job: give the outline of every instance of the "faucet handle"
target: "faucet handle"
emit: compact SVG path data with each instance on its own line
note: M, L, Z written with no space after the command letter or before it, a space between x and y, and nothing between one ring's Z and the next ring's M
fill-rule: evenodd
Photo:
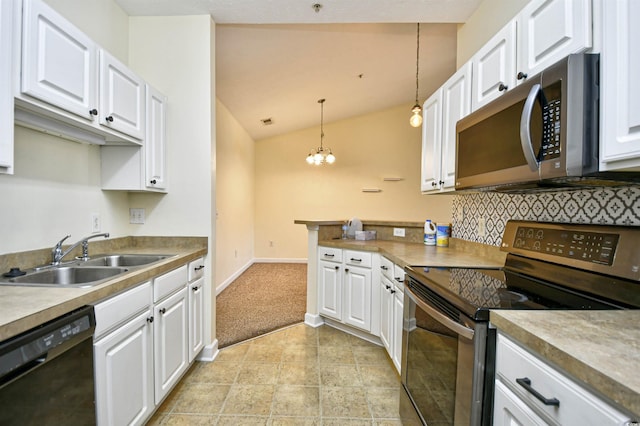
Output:
M72 236L69 234L64 237L56 244L54 249L61 249L62 245L62 243L66 240Z
M56 243L52 250L52 264L55 265L59 264L60 261L63 256L62 249L62 243L72 235L69 234Z

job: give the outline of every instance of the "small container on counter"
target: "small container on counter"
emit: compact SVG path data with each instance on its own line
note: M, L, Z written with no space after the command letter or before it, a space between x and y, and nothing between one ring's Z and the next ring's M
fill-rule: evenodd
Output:
M451 236L451 223L438 223L436 227L436 245L440 247L449 247L449 239Z
M424 230L424 244L430 246L435 246L436 244L436 228L435 224L432 223L430 219L425 221Z

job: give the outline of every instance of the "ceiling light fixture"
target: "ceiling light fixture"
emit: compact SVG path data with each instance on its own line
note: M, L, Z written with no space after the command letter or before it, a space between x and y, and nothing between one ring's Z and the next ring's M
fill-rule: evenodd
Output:
M420 127L422 123L422 109L418 101L419 75L419 53L420 29L420 25L418 22L417 27L417 36L416 63L416 83L415 104L412 109L412 115L410 119L410 125L413 127Z
M326 99L319 99L318 102L321 106L321 123L320 142L320 146L316 149L312 149L306 159L306 162L311 165L333 164L336 159L332 152L330 148L324 148L323 145L324 132L323 131L323 106Z

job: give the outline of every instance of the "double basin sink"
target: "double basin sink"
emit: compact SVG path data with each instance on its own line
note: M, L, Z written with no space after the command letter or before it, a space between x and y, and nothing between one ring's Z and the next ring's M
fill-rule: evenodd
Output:
M139 254L115 254L97 256L85 261L80 260L56 266L47 266L28 270L25 275L13 277L0 277L0 285L24 286L67 287L92 287L116 276L138 267L146 266L173 256L173 255Z

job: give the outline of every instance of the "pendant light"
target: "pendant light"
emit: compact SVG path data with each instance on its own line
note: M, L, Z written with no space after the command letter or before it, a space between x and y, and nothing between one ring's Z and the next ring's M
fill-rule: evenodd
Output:
M412 115L410 119L410 125L413 127L420 127L422 123L422 109L418 101L419 65L419 52L420 30L420 25L418 22L417 27L417 36L416 63L416 85L415 104L412 109Z
M318 102L321 106L321 122L320 143L320 147L311 150L309 154L306 159L306 162L311 165L333 164L336 159L332 152L330 148L323 148L323 139L324 135L323 128L323 106L326 99L319 99Z

